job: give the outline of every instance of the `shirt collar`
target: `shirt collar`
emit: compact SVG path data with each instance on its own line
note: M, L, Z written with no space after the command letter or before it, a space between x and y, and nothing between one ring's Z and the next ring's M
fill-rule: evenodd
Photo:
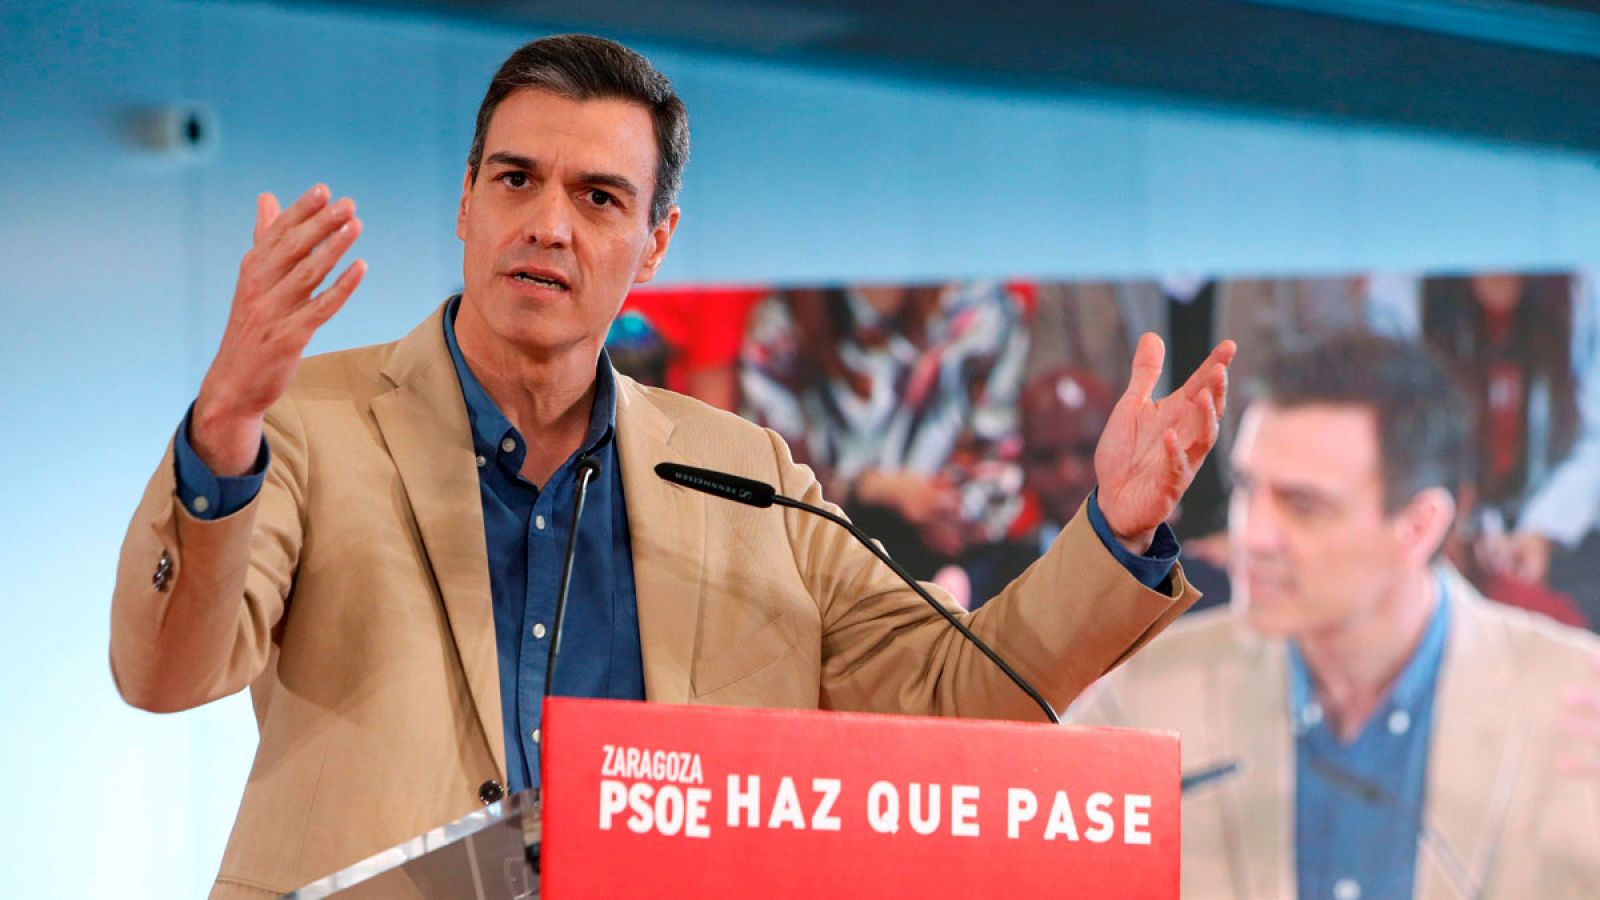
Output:
M1445 579L1435 575L1438 594L1436 607L1417 649L1392 689L1390 700L1392 707L1413 713L1433 691L1444 653L1449 615L1448 591Z
M446 342L460 383L473 433L474 444L480 455L490 456L500 450L502 442L508 437L516 439L519 460L522 452L520 434L499 409L470 369L458 344L454 326L462 296L456 295L449 300L443 317ZM602 348L597 361L596 390L588 428L579 455L587 455L609 442L614 433L616 413L616 383L608 353Z
M1418 709L1433 692L1443 659L1449 618L1449 598L1446 579L1436 575L1437 603L1419 644L1377 711L1381 716L1388 711L1402 710L1414 718ZM1298 736L1322 723L1324 713L1316 699L1309 672L1298 646L1291 644L1289 652L1290 672L1290 698L1293 727Z

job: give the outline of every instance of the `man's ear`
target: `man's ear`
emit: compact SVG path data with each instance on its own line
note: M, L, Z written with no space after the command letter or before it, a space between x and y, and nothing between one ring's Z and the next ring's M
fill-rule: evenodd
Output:
M641 284L650 281L655 275L665 255L680 218L680 208L674 205L663 218L652 229L645 253L635 277L635 283Z
M470 194L473 184L473 174L470 165L464 174L462 192L459 204L456 226L456 233L459 239L465 240L466 234L466 224Z
M1435 487L1418 492L1400 511L1396 518L1399 535L1404 543L1408 557L1425 566L1440 549L1455 523L1457 502L1445 488Z

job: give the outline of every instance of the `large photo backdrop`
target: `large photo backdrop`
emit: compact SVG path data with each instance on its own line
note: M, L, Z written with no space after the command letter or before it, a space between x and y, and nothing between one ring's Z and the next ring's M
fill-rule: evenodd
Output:
M1257 370L1276 353L1316 336L1357 328L1423 343L1446 363L1473 402L1478 451L1447 558L1492 598L1593 629L1600 621L1600 545L1594 528L1600 507L1599 293L1584 272L1413 273L1374 273L1307 278L1212 279L1193 276L1116 282L958 282L901 285L739 286L637 290L607 341L616 366L642 381L683 391L772 428L814 469L827 494L919 577L939 582L968 607L983 603L1033 561L1092 490L1094 443L1126 381L1137 335L1154 330L1167 340L1167 374L1194 370L1217 339L1232 338L1241 346L1221 442L1171 524L1184 541L1186 564L1209 605L1227 601L1228 446Z

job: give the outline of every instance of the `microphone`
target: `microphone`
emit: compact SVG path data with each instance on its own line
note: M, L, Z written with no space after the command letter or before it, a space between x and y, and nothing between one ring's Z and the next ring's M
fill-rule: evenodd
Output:
M1185 794L1211 783L1229 778L1237 774L1240 770L1240 763L1234 759L1219 764L1182 774L1180 782L1180 794Z
M600 472L601 464L594 456L586 456L576 465L576 492L573 509L572 524L568 537L553 618L550 650L547 659L543 695L546 699L552 695L557 657L559 653L563 631L564 612L568 602L572 569L574 564L580 521L590 483Z
M1326 760L1314 752L1302 754L1312 769L1336 790L1356 798L1365 804L1382 807L1415 818L1419 829L1419 843L1437 855L1441 866L1459 896L1478 899L1483 893L1482 883L1471 871L1461 855L1431 824L1425 810L1395 796L1382 786ZM1181 774L1180 794L1185 795L1202 787L1238 776L1242 770L1240 760L1230 760Z
M1439 858L1440 864L1459 896L1477 898L1483 896L1483 884L1474 874L1462 855L1433 827L1426 809L1396 796L1384 787L1322 757L1314 751L1304 754L1312 770L1328 782L1331 786L1372 806L1386 807L1392 811L1415 819L1418 825L1420 844L1432 850Z
M1035 688L943 605L933 597L879 545L847 519L829 511L777 493L773 486L759 481L712 470L672 463L662 462L655 467L656 474L663 479L676 484L726 499L760 508L776 505L802 510L826 519L842 527L894 572L942 617L990 660L1043 710L1051 724L1061 724L1057 713Z

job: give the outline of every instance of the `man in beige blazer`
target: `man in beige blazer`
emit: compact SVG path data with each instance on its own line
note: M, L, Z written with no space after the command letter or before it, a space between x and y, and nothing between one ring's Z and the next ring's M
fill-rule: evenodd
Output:
M1260 397L1248 404L1232 455L1234 486L1229 517L1233 606L1200 613L1169 630L1131 662L1101 680L1070 713L1074 723L1174 729L1181 735L1184 774L1182 887L1185 895L1199 898L1362 897L1591 897L1600 883L1600 786L1595 781L1597 641L1589 634L1486 601L1448 566L1434 563L1453 521L1470 423L1465 402L1432 359L1417 347L1368 336L1344 336L1283 357L1267 367Z
M670 460L764 479L789 495L824 504L816 481L775 434L681 396L639 386L606 367L601 342L630 285L653 277L680 217L673 200L688 146L681 102L644 58L606 40L565 35L524 46L498 72L480 111L456 226L464 245L465 291L398 342L300 360L307 340L351 294L365 267L357 260L321 294L313 293L360 232L352 205L317 186L285 210L263 194L225 335L190 413L152 478L125 537L113 606L111 666L128 702L157 712L187 709L250 686L261 740L213 897L261 897L288 891L467 812L517 783L507 755L538 758L539 730L505 733L506 683L546 660L544 624L510 631L531 651L506 672L495 531L485 525L491 447L475 446L473 410L490 408L510 422L500 447L518 452L517 490L553 489L571 474L594 425L613 443L631 548L630 557L643 696L654 701L1039 719L1026 697L841 529L803 514L730 505L658 480L652 466ZM1164 627L1197 597L1175 565L1175 543L1161 524L1216 437L1232 345L1225 344L1177 393L1152 402L1163 349L1152 335L1141 346L1130 387L1100 442L1100 489L1042 560L968 622L1059 708ZM525 528L567 527L538 515Z

